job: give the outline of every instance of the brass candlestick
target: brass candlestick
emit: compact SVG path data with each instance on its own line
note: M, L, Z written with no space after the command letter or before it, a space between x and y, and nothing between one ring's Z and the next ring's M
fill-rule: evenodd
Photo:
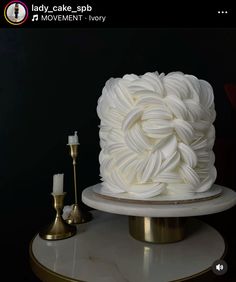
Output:
M65 193L59 195L55 194L52 193L53 198L54 202L54 207L56 211L56 216L53 223L49 225L46 229L42 230L39 234L42 239L51 240L58 240L68 238L76 234L76 227L70 225L65 222L62 217L62 213L64 200L66 193L64 192Z
M78 203L77 191L77 187L76 168L76 161L78 154L78 145L80 144L68 144L70 147L70 154L72 158L73 162L73 168L74 184L75 204L72 205L72 210L67 219L67 223L72 224L79 224L87 222L91 220L93 218L92 217L91 213L83 211L81 209Z

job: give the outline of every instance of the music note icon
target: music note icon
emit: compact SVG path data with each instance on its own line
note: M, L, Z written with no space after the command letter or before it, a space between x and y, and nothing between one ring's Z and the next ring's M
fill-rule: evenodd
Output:
M32 21L38 21L38 14L34 14L36 15L33 15Z

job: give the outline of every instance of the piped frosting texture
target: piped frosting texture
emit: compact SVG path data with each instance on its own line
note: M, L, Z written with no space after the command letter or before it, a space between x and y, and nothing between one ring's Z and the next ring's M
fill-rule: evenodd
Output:
M215 130L213 124L216 115L214 107L214 97L212 87L208 82L198 79L194 76L176 72L165 75L157 72L153 73L149 72L141 76L132 74L123 76L123 78L112 78L107 81L98 102L97 112L101 122L99 131L101 151L99 156L100 168L100 173L104 191L115 193L127 192L141 199L157 196L161 193L172 194L182 194L198 192L204 192L210 189L216 178L216 170L214 166L214 154L212 150L215 138Z

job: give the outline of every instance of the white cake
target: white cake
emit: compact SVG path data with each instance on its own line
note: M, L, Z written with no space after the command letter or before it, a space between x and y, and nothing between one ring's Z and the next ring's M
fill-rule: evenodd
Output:
M215 138L215 130L213 124L215 119L214 98L212 87L207 81L198 79L194 76L184 74L180 72L173 72L166 75L157 72L149 73L139 76L132 74L123 76L123 78L112 78L107 81L103 89L102 94L98 101L97 112L101 121L99 131L101 151L99 157L103 193L118 194L125 193L139 199L146 199L161 195L181 195L185 196L190 193L194 194L209 191L216 178L216 170L214 166L214 154L212 150Z

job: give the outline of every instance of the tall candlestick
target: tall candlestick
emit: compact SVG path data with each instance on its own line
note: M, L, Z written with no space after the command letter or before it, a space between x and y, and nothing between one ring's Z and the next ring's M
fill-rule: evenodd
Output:
M68 137L68 146L70 146L70 154L72 158L73 162L73 169L74 183L75 203L72 207L72 210L67 219L67 222L71 224L78 224L86 222L92 219L92 215L88 212L87 213L81 210L81 209L78 203L77 188L76 166L76 162L78 155L78 147L79 143L78 140L77 131L76 132L75 130L74 135Z
M59 195L63 194L63 186L64 174L55 174L53 177L53 194L55 195Z

